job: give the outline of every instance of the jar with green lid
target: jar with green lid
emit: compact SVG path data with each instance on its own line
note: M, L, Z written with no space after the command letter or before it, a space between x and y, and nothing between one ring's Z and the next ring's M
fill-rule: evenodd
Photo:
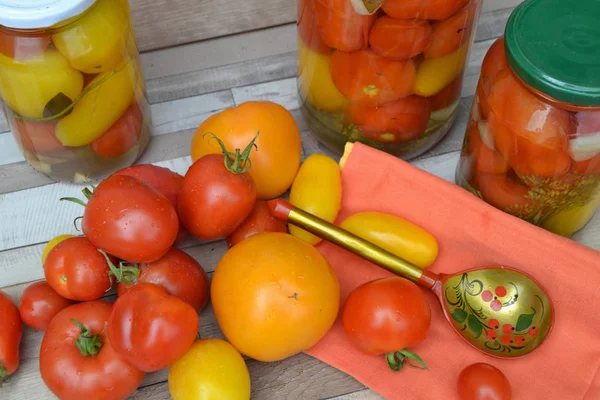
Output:
M485 56L456 175L456 182L497 208L562 236L570 236L586 225L600 206L600 0L579 0L575 2L560 0L526 0L513 11L506 26L505 35L496 41Z
M128 0L0 0L0 97L5 115L13 135L28 163L40 172L60 181L84 182L105 176L136 161L149 142L150 113Z

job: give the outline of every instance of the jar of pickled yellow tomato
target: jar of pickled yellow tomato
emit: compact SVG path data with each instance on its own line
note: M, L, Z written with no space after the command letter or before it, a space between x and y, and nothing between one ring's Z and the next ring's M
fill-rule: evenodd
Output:
M481 6L481 0L298 0L298 87L303 113L314 135L331 150L342 153L346 142L362 142L405 159L411 159L430 149L446 135L455 119L461 95L463 77Z
M84 182L106 175L131 164L140 156L149 141L150 113L139 56L127 0L0 0L0 99L11 130L26 160L38 171L58 180Z
M600 205L600 2L596 0L579 0L575 3L562 0L527 0L514 10L507 23L505 34L493 44L484 59L456 177L457 183L471 191L495 207L560 235L570 236L588 223Z

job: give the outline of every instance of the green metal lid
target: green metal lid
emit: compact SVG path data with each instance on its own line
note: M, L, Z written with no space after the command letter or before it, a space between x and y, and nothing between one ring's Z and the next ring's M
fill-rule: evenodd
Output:
M526 0L513 11L506 26L505 39L506 56L514 72L528 85L560 101L572 104L586 106L600 106L600 0Z

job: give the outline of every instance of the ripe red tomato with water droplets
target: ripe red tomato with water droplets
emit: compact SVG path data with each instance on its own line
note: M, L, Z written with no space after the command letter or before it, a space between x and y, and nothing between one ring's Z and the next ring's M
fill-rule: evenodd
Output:
M266 232L278 232L287 233L287 226L286 222L273 216L265 200L257 200L256 204L249 215L235 231L227 237L227 244L229 248L249 237L256 234Z
M197 312L201 312L207 305L209 298L209 282L207 274L200 264L192 257L183 251L176 248L173 248L160 259L150 263L143 263L139 265L139 276L134 282L129 284L122 282L118 284L117 289L118 295L121 296L134 286L143 283L149 283L161 286L166 289L169 294L177 297L194 307Z
M498 368L486 363L475 363L464 368L459 375L457 383L458 392L460 400L508 400L512 399L512 388L510 383L504 374Z
M138 263L155 261L164 255L171 248L178 234L179 224L177 213L169 200L161 193L138 179L128 176L112 175L100 183L94 191L85 208L82 223L82 231L93 245L120 259Z
M54 316L67 307L75 303L74 302L61 296L45 281L41 281L29 285L23 292L19 309L21 317L24 323L30 327L37 330L44 331Z
M17 306L7 294L0 290L0 381L0 385L17 370L20 360L20 346L22 335L22 323Z

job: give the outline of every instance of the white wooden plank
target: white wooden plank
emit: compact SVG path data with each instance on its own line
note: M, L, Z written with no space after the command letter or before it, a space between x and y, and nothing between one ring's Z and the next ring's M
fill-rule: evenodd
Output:
M13 136L10 132L0 133L0 165L21 162L25 161L25 160Z
M264 100L276 102L289 110L298 109L301 103L297 91L297 79L293 77L285 79L256 85L235 88L231 89L234 101L236 105L252 100Z
M524 0L483 0L482 11L491 11L505 8L514 7L520 4Z

